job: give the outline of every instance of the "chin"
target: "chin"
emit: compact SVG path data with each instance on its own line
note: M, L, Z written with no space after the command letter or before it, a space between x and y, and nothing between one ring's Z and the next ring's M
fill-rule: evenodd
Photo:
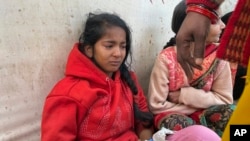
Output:
M221 40L218 38L213 40L214 43L217 43Z
M110 69L110 72L115 72L119 70L119 68L114 68Z

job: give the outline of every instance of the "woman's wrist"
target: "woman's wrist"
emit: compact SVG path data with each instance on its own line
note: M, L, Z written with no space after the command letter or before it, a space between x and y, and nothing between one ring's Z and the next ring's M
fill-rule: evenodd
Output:
M188 5L186 10L187 14L189 12L195 12L203 15L207 17L211 20L211 23L216 23L218 21L219 17L217 13L213 9L209 9L211 8L204 6L206 5L198 4L192 4Z
M186 4L188 5L193 4L202 4L210 8L211 9L215 10L222 4L224 0L186 0Z

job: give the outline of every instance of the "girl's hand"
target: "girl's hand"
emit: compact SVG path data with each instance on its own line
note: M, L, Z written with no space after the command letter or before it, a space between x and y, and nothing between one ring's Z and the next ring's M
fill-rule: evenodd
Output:
M171 92L170 92L168 96L167 100L173 103L174 103L178 104L179 102L180 90L177 91Z
M139 136L140 140L141 141L146 141L152 138L153 132L151 129L145 129L143 130L142 130Z

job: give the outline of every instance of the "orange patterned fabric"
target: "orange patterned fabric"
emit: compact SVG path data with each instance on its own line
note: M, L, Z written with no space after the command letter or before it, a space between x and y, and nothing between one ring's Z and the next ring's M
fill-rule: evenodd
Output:
M213 78L216 72L215 70L217 69L221 69L225 64L225 62L221 62L219 63L216 61L216 51L217 47L213 44L211 44L206 47L206 51L205 52L206 54L202 64L203 69L202 70L194 69L194 72L193 79L189 82L192 86L192 84L197 85L201 86L199 89L203 89L206 91L210 90L213 82ZM174 47L168 47L161 52L161 54L164 54L164 60L168 60L166 64L167 64L167 68L169 69L169 89L170 91L174 91L178 90L182 87L185 87L185 74L180 64L178 63L176 55L176 48ZM202 86L198 83L202 81L205 82ZM217 63L220 64L217 67ZM209 50L212 49L211 51Z
M208 56L206 58L205 57L203 62L202 65L203 69L202 70L194 69L193 80L191 82L195 81L196 80L206 73L210 68L212 65L216 57L216 52L214 52Z
M238 2L236 7L233 13L230 18L224 33L221 39L220 47L219 48L217 54L218 57L228 61L238 63L244 66L247 66L250 54L250 50L249 46L250 40L250 15L249 17L250 9L250 0L241 0L241 2Z

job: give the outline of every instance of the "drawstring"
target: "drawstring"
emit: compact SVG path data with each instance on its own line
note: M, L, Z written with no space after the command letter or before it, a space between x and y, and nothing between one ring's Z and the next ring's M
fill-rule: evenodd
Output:
M112 92L111 87L110 81L108 76L107 78L106 76L106 81L108 82L109 90L110 94Z

